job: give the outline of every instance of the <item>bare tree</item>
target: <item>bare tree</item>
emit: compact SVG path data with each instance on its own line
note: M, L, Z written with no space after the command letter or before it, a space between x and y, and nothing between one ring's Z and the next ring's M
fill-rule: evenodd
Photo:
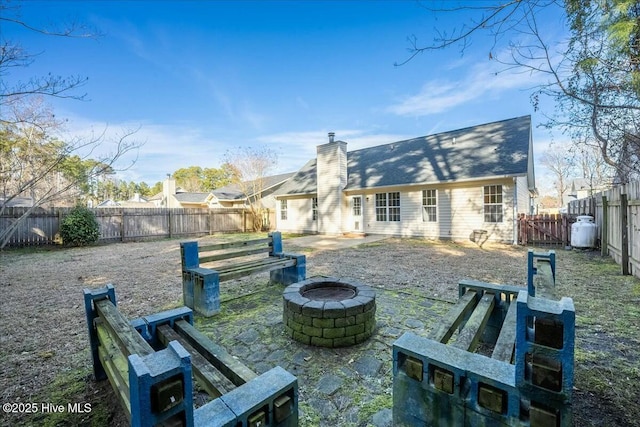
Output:
M137 149L141 145L129 139L138 130L125 130L110 141L106 136L106 128L103 133L86 137L62 137L64 121L58 119L44 101L44 97L83 99L86 95L75 92L88 80L80 76L62 77L50 73L45 76L34 76L26 80L16 79L12 85L8 83L14 71L21 77L25 75L27 67L35 60L35 56L26 51L17 41L4 39L0 43L0 213L1 216L13 199L28 196L31 200L30 207L7 227L0 231L0 249L4 247L18 227L35 209L68 198L72 199L86 189L95 177L115 171L114 165L127 153ZM3 0L0 4L0 24L5 28L9 25L20 26L47 36L76 38L96 37L84 26L73 22L60 29L45 29L33 27L19 18L18 9ZM98 154L99 150L107 154ZM111 149L106 148L111 143Z
M640 175L640 63L640 3L635 0L503 0L491 2L423 2L424 7L436 15L462 12L475 14L473 18L449 32L439 31L432 43L420 44L416 36L410 37L410 56L399 65L405 64L420 54L457 45L463 53L471 44L474 37L488 35L493 41L487 57L504 65L504 70L517 70L522 72L541 73L548 77L548 83L538 87L532 94L533 107L538 107L540 96L548 96L555 100L558 108L555 113L548 114L548 126L558 127L566 131L578 145L587 140L595 141L604 162L615 168L618 182L625 182ZM569 40L548 40L538 26L541 14L552 10L563 12L570 35ZM506 57L497 54L504 48L509 52ZM434 4L444 4L444 8L436 8Z
M573 175L574 163L574 158L568 147L563 145L553 144L542 154L540 161L554 176L554 183L558 197L558 207L562 207L564 202L564 196L569 187L569 178Z
M265 183L265 178L273 171L277 164L277 154L267 146L257 147L240 147L225 154L225 163L228 164L232 171L232 181L245 196L245 203L251 212L253 220L254 231L261 231L265 225L263 216L265 209L262 203L262 199L263 193L266 188Z
M600 147L585 143L572 149L574 153L575 163L578 172L586 182L588 186L590 196L596 192L612 185L616 175L615 169L606 163L603 159L600 153Z
M16 103L12 103L14 115L10 120L1 119L0 124L0 214L1 216L12 200L18 197L27 197L31 200L30 206L21 216L6 228L0 231L0 248L4 247L21 222L39 207L50 206L65 200L77 200L81 194L85 194L91 181L103 175L112 173L115 169L115 164L127 153L138 148L141 144L128 140L138 129L128 130L112 139L107 139L104 133L86 138L77 137L68 142L56 137L61 125L46 106L37 98L25 98L29 103L20 109ZM96 154L99 148L106 151L103 155Z

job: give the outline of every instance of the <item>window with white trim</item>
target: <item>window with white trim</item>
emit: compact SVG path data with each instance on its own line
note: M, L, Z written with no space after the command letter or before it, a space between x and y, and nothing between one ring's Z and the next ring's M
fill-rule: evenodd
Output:
M502 185L491 185L483 187L484 199L484 222L489 223L499 223L503 222L503 192Z
M317 220L318 214L318 200L315 196L313 199L312 197L312 220Z
M435 189L422 190L422 214L424 222L437 222L437 190Z
M288 216L288 206L286 198L280 201L280 214L281 220L287 220Z
M389 208L389 221L400 222L400 192L393 192L388 194Z
M360 196L355 196L357 197L353 197L353 204L352 208L353 216L361 216L362 214L362 197Z
M400 192L391 192L389 193L377 193L375 196L376 221L382 222L391 221L396 222L400 221Z

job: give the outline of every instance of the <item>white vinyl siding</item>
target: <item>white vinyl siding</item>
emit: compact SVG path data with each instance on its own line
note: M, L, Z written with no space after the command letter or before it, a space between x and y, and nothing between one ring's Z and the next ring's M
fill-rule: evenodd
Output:
M278 200L277 206L280 211L276 217L277 219L276 224L279 231L287 232L304 233L317 232L317 220L313 220L313 198L308 197L302 198L290 198ZM281 216L283 202L285 202L287 209L287 218L283 220Z
M353 195L362 195L361 211L363 220L361 230L366 233L410 237L464 241L469 241L476 230L485 230L487 239L491 241L512 242L514 234L514 208L515 192L513 180L508 179L460 184L432 185L425 187L397 187L397 191L378 191L372 190L346 194L342 199L341 204L343 222L342 226L344 230L353 230ZM322 232L317 225L322 219L322 199L318 197L318 220L313 221L313 197L287 198L288 219L283 222L278 214L278 230L288 232ZM486 185L502 186L503 223L485 223L484 218L484 189ZM424 208L423 190L433 190L436 194L437 217L435 222L423 221ZM385 200L386 221L378 221L376 213L382 215L381 206L376 206L376 194L384 194L378 197L380 205ZM390 208L397 209L400 215L399 221L390 221ZM396 193L397 197L389 197L389 193ZM518 210L522 211L522 207L518 205Z

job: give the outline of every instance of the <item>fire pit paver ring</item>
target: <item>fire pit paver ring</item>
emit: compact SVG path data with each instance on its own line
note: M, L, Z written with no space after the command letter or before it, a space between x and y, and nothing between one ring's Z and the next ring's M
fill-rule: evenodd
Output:
M352 345L366 341L373 333L375 328L375 314L376 308L375 291L370 287L350 279L341 279L329 277L315 277L288 286L283 292L283 319L287 333L294 339L302 343L326 347L340 347Z

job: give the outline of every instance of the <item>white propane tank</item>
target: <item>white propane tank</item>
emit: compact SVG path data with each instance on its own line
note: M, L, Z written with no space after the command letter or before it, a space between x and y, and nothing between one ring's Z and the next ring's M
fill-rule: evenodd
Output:
M571 246L577 248L591 248L595 247L597 235L597 226L594 222L594 217L587 215L577 216L577 221L571 227Z

